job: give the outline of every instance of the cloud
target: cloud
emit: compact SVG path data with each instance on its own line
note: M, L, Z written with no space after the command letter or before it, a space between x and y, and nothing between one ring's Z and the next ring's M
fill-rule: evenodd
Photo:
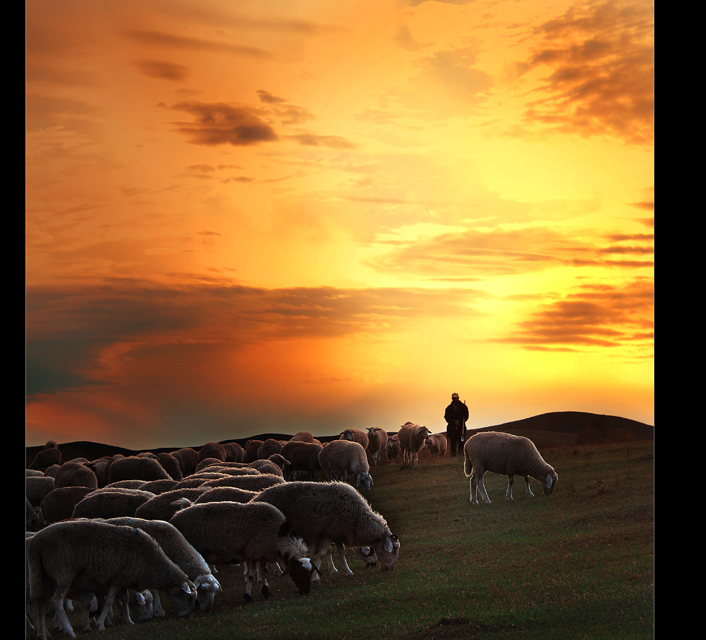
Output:
M151 78L168 80L173 81L180 81L185 79L189 74L189 68L183 65L169 62L143 60L134 62L133 65L137 67L141 73Z
M652 346L654 297L652 280L640 278L621 285L607 285L587 284L562 299L542 305L526 319L517 323L518 329L509 336L497 340L501 342L517 344L527 349L538 350L575 350L579 348L595 346L616 348L621 347L643 348Z
M542 23L534 33L540 41L527 63L527 70L548 69L550 73L541 80L542 85L534 91L545 96L531 102L524 115L525 122L545 126L561 132L572 132L585 136L608 135L618 137L632 144L652 145L654 100L653 93L653 4L635 0L597 0L573 5L561 17Z
M124 30L121 35L131 40L143 44L185 50L202 50L260 58L266 58L270 56L269 52L260 48L231 44L223 42L174 35L169 33L149 30Z
M343 149L353 149L358 146L344 137L329 135L319 135L308 133L301 133L285 136L289 139L296 140L301 146L324 147Z

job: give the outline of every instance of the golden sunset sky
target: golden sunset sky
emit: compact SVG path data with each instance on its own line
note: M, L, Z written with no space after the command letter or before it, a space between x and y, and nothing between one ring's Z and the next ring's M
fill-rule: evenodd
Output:
M469 427L490 426L551 411L589 411L653 423L653 2L642 0L138 0L27 0L26 19L26 445L86 440L131 448L182 447L267 432L333 435L348 427L397 429L409 419L441 432L445 407L454 391L470 406Z

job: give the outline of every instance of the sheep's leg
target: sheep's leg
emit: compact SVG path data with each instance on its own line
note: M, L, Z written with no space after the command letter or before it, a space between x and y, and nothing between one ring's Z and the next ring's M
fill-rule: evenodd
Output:
M524 476L525 483L527 495L529 497L534 497L534 495L530 487L529 476Z
M162 607L159 594L156 589L150 589L153 596L153 615L156 617L165 617L165 612Z
M129 602L129 592L126 588L123 595L122 606L122 611L121 611L124 623L124 624L129 625L133 625L134 623L131 619L130 615Z
M328 557L327 558L330 573L337 573L337 570L333 563L330 550L330 544L326 541L321 541L315 545L312 561L316 569L312 576L312 581L315 582L320 580L319 576L320 572L319 570L324 556Z
M257 573L257 564L253 561L248 560L248 561L244 563L245 593L243 597L246 604L252 604L254 601L252 595L251 596L253 582Z
M487 493L484 483L484 478L485 472L483 471L482 473L478 473L477 486L485 503L490 505L491 501Z
M109 611L112 607L113 603L119 589L119 586L111 586L108 591L103 607L99 616L96 620L96 626L98 631L103 631L106 617Z
M258 565L259 576L261 585L261 593L265 599L269 599L271 594L270 595L269 586L267 580L267 567L265 561L261 561Z
M70 587L70 584L62 587L58 585L52 598L52 602L54 606L56 614L56 621L60 629L61 630L72 638L75 638L76 636L68 619L65 609L65 599Z
M347 575L354 575L352 571L349 567L346 559L345 552L345 545L340 542L335 542L343 567L344 573Z
M472 504L478 505L477 481L475 472L472 472L470 479L470 500Z
M512 488L514 481L514 474L512 475L508 475L508 486L506 494L506 498L509 500L513 500L512 493Z

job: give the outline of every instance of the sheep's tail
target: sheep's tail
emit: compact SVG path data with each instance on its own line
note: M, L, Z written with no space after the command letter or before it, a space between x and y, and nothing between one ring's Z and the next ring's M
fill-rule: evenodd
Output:
M468 453L464 446L464 472L467 477L471 476L473 472L473 467L470 459Z
M30 600L35 601L46 598L49 579L44 568L41 557L37 549L33 545L28 545L26 551L26 559Z

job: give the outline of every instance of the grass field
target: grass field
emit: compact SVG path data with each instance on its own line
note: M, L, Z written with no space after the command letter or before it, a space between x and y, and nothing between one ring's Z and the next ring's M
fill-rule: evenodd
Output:
M348 559L355 576L331 575L324 566L322 580L307 597L298 596L289 577L271 579L272 600L264 601L258 592L254 606L242 605L244 583L240 566L222 567L217 574L223 588L210 615L196 613L188 620L176 621L166 601L167 618L127 628L119 621L100 636L105 639L234 640L365 640L370 639L431 640L454 638L571 640L652 638L654 617L653 442L635 442L609 445L548 449L542 454L560 475L555 493L545 498L538 482L531 481L536 498L526 498L522 479L515 481L512 502L505 500L506 477L487 473L486 486L493 504L474 506L469 503L469 484L462 471L462 458L447 458L439 462L423 461L416 468L402 469L390 464L372 469L375 485L366 496L374 509L382 513L401 541L400 559L394 573L366 567L351 551Z

